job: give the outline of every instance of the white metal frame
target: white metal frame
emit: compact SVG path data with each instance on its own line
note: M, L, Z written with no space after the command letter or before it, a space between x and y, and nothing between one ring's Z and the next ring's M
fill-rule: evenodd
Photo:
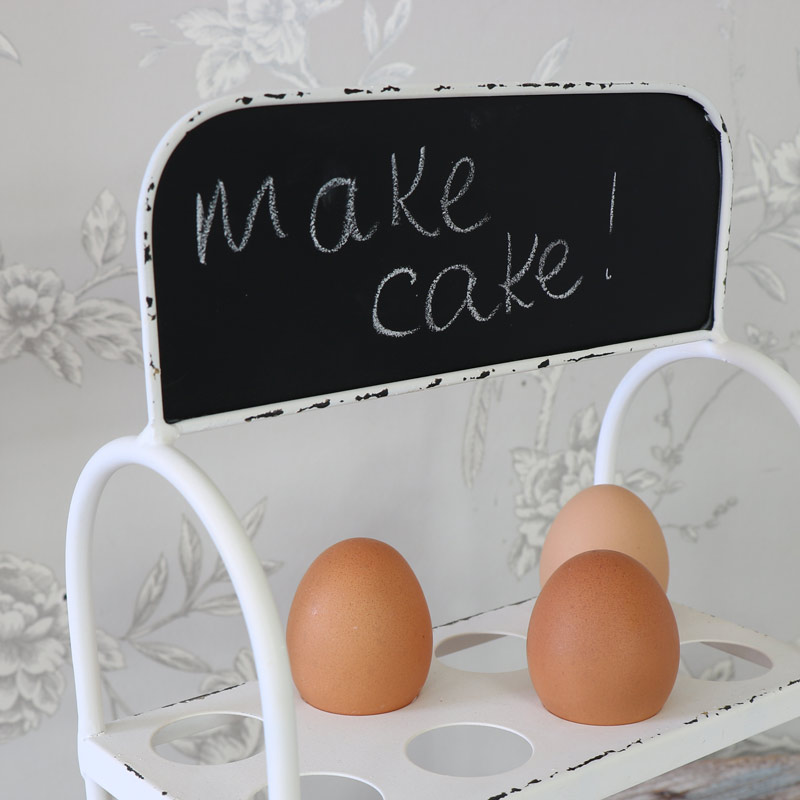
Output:
M103 490L111 476L126 465L141 465L161 475L182 495L205 525L224 562L241 605L253 651L260 688L261 707L266 710L264 727L266 757L270 764L269 789L272 797L299 800L299 776L291 677L283 630L272 595L258 557L240 522L219 490L198 466L169 443L153 439L149 430L138 436L114 440L95 453L82 472L75 490L68 519L66 572L68 610L79 719L79 756L87 784L87 798L94 800L107 797L92 778L83 756L82 745L105 730L94 618L94 602L91 589L91 550L94 521ZM105 785L117 785L111 775Z
M158 306L152 264L147 253L151 242L154 200L160 177L170 157L185 135L211 118L238 108L328 102L391 102L396 98L532 95L657 93L680 95L696 101L703 109L709 122L719 132L721 148L721 199L714 285L713 326L710 330L693 331L632 341L591 350L551 354L547 357L552 366L590 356L639 351L721 336L725 290L727 247L732 190L732 172L730 143L723 120L710 102L701 94L685 87L631 83L611 84L595 83L558 85L524 84L502 85L394 88L391 92L323 89L293 93L216 100L188 113L166 133L156 148L146 169L136 220L137 253L149 424L161 428L164 424L161 390L161 376L158 337ZM360 387L323 396L315 396L179 421L168 426L171 436L239 423L255 417L267 416L278 408L285 414L301 411L310 406L331 406L356 401L359 395L392 395L427 389L434 379L439 386L456 384L480 376L488 369L493 377L536 369L545 356L540 355L528 360L492 365L476 365L474 369L399 381L388 385Z
M300 774L324 772L358 777L378 788L386 800L406 800L409 796L471 799L517 792L521 798L602 797L800 715L800 653L794 648L682 607L676 607L682 639L720 641L761 652L774 666L764 678L735 685L704 685L681 677L664 712L639 725L602 728L564 723L541 709L523 670L495 678L495 683L444 666L436 658L422 695L406 709L373 718L342 718L316 711L298 699L292 683L283 631L267 579L247 535L223 495L199 467L172 445L182 432L242 421L243 411L168 426L161 417L157 334L154 322L152 275L142 248L139 257L149 422L142 434L111 441L90 458L76 485L68 519L66 550L67 597L79 719L78 754L89 800L168 797L248 799L264 784L273 800L300 800ZM112 475L127 465L140 465L162 476L179 492L204 523L227 568L243 612L255 659L257 682L127 719L106 721L103 709L91 578L94 519L106 485ZM723 189L713 330L628 344L616 350L651 349L625 376L611 399L600 431L595 482L614 482L614 461L624 416L638 387L663 365L691 357L723 360L754 375L780 397L800 425L800 386L770 359L750 348L727 340L721 325L731 184L730 149L723 135ZM445 778L422 771L410 763L403 748L415 732L457 722L505 727L518 732L533 743L533 760L506 774L479 779ZM166 726L179 720L187 731L207 715L227 712L260 717L264 723L265 753L232 765L193 767L167 762L152 748ZM435 630L436 644L460 633L488 631L524 636L530 603L482 614ZM194 113L167 135L148 166L137 223L139 244L146 241L150 223L148 199L179 132L194 124ZM420 389L431 380L393 385L390 393ZM231 102L212 104L209 112L229 110ZM725 130L712 108L703 101L719 130ZM310 100L330 99L331 93L319 93ZM613 91L641 91L632 84ZM519 87L499 87L492 91L520 91ZM509 365L500 365L496 374L510 371ZM537 365L513 364L517 371ZM565 91L551 86L537 91ZM602 91L588 85L579 91ZM354 399L354 392L338 399Z
M800 426L800 384L787 372L771 359L750 346L728 340L723 334L713 339L651 351L644 356L629 370L615 390L605 413L599 437L595 465L595 483L614 483L615 457L621 435L624 416L640 386L653 374L666 365L687 359L706 358L721 361L747 372L766 386L781 400Z

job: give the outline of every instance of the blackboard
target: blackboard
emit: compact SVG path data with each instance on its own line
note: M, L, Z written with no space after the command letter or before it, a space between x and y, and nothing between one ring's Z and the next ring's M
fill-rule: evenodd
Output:
M394 89L309 97L303 94L235 98L197 111L172 130L154 156L141 198L141 266L146 271L144 309L150 332L147 356L166 423L227 414L250 419L392 393L399 387L436 385L581 357L626 350L677 335L705 336L718 323L723 202L724 130L705 103L682 91L588 85L555 87L480 87L469 93L441 87L417 94Z

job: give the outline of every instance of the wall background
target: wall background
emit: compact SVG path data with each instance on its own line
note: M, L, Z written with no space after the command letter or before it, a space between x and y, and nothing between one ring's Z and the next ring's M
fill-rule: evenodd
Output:
M471 83L533 80L638 80L687 84L710 97L727 121L734 147L735 189L726 324L731 338L750 342L800 377L800 277L797 263L800 246L800 7L792 0L603 0L507 0L490 4L469 0L228 0L116 3L88 0L54 3L11 1L0 10L0 501L0 770L8 797L79 798L83 789L74 758L75 711L65 614L63 540L67 509L77 475L93 451L112 437L137 432L146 422L137 314L133 226L139 183L150 153L167 127L198 102L221 94L374 83ZM415 567L437 623L537 593L537 555L549 522L566 499L590 482L599 418L615 383L631 362L621 357L466 386L186 437L180 447L207 468L245 521L269 572L284 615L307 564L328 544L351 535L373 535L395 544ZM750 379L716 364L686 364L662 372L639 396L619 462L623 481L649 501L666 531L672 562L671 597L789 640L800 640L796 587L800 548L795 528L800 435L782 407ZM113 480L101 511L96 543L102 654L109 708L126 713L252 677L253 669L241 620L207 538L187 508L154 477L129 469ZM258 732L243 725L185 748L207 762L248 752ZM751 751L800 751L800 727L790 725L740 746ZM733 665L724 659L702 667L725 679Z

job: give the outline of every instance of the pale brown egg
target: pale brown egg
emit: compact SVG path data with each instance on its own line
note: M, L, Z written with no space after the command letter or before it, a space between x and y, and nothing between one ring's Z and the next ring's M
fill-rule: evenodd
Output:
M287 644L294 681L302 698L315 707L338 714L364 715L388 712L406 706L417 697L428 675L432 657L432 624L426 599L414 572L400 553L388 544L369 538L353 538L339 542L326 550L309 566L296 591L287 622Z
M540 586L544 585L556 569L574 555L588 550L609 549L626 553L643 563L654 575L666 592L669 578L669 562L667 546L661 527L648 506L634 493L623 487L610 484L600 484L584 489L566 503L551 524L541 551L539 564Z
M674 613L665 593L651 572L635 559L619 551L597 550L578 554L564 563L552 574L535 602L529 624L527 642L528 667L534 687L544 707L555 715L574 722L598 725L613 725L637 722L651 717L662 708L674 685L680 660L680 641Z

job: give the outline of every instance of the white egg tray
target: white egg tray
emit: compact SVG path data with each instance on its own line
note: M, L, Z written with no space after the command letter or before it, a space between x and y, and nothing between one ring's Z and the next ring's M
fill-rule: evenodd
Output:
M768 668L759 677L725 682L698 680L680 672L667 704L655 717L639 723L617 726L591 726L567 722L552 715L542 707L525 668L501 672L478 672L453 668L435 656L425 688L411 705L388 714L353 718L322 712L295 698L302 776L341 776L319 795L310 790L315 779L303 777L303 800L346 798L496 800L510 796L540 800L569 797L602 798L800 715L800 648L674 603L682 643L705 642ZM81 760L92 759L95 777L120 800L150 796L168 798L206 797L215 800L249 800L265 786L263 753L226 765L196 765L176 763L155 752L154 745L218 725L232 715L259 716L259 692L255 682L109 723L105 733L80 742ZM525 637L533 599L435 628L434 652L462 651L491 635ZM329 787L338 783L348 788L340 795Z

